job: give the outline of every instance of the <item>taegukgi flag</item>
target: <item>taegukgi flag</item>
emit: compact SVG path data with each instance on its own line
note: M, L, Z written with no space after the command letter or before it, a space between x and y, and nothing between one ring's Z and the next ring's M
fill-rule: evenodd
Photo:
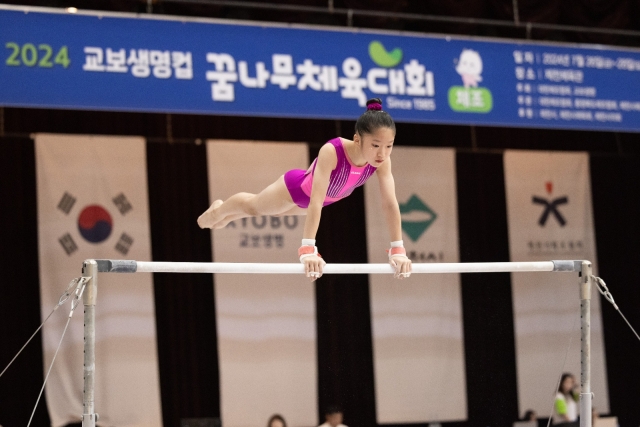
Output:
M151 260L145 145L143 138L69 135L36 134L36 146L41 314L46 317L71 279L80 276L83 260L93 258ZM96 374L95 407L102 425L153 427L162 425L160 400L152 276L148 274L115 275L102 273L99 282L96 309ZM83 312L81 303L73 317L47 384L46 397L52 426L56 427L80 421L82 414L83 378ZM69 306L65 305L43 327L43 344L45 372L51 362L65 325Z
M516 151L505 151L504 162L510 253L511 261L546 261L560 259L593 261L595 271L596 257L588 153ZM577 275L565 273L512 273L512 286L517 364L518 396L520 413L532 408L540 416L549 417L555 395L555 387L562 372L572 372L579 383L580 376L580 301ZM591 351L593 404L600 413L607 413L609 409L599 296L597 290L593 288L591 303Z
M378 423L411 423L462 420L467 419L467 410L463 331L459 274L421 274L399 281L390 275L370 275L371 308L372 318L377 419ZM433 262L459 262L455 154L453 149L395 147L391 157L396 194L400 207L404 245L410 258L416 263ZM388 262L389 233L381 206L379 185L375 175L365 185L366 216L369 262L376 263Z
M317 374L315 288L304 275L215 274L215 297L217 320L222 424L226 427L247 427L265 424L273 413L282 413L291 425L314 425L317 421ZM255 141L209 141L207 147L210 201L225 199L238 192L258 193L290 169L305 169L309 164L307 145L302 143L279 143ZM214 262L298 263L297 250L301 244L305 216L260 216L235 220L222 229L213 231L212 236Z

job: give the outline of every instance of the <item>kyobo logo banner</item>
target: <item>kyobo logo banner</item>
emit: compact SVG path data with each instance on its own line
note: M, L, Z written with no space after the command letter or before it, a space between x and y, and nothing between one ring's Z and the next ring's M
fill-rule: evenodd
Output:
M577 48L556 44L512 43L335 28L327 29L244 24L230 21L194 20L120 14L65 14L46 9L0 6L0 36L4 49L0 72L0 105L8 106L287 117L301 118L354 119L362 112L367 97L381 97L385 108L399 121L590 129L640 130L640 89L640 53L636 51Z

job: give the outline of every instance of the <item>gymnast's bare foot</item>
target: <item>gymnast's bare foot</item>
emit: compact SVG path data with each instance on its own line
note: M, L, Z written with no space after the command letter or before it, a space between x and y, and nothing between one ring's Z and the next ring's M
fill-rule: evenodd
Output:
M200 228L211 228L215 225L216 221L214 210L223 204L222 200L219 199L214 201L212 205L198 218L197 222Z

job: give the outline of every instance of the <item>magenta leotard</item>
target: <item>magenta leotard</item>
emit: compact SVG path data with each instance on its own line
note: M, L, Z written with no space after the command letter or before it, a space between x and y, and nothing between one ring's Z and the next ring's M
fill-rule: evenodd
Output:
M336 138L326 142L331 144L335 147L337 158L337 164L330 176L329 184L323 205L326 206L350 195L356 187L363 185L377 169L369 164L361 167L354 165L349 158L343 146L341 138ZM317 157L308 170L297 169L291 170L285 173L284 177L285 183L294 203L301 208L307 208L309 204L310 200L314 172L317 162Z

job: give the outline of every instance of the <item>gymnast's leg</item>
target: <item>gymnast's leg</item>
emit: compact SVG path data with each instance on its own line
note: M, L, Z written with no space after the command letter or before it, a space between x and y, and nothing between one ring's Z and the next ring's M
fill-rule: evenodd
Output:
M224 218L216 223L211 229L221 229L225 227L231 222L235 220L240 219L247 217L247 214L240 213L242 214L229 215ZM278 214L273 214L270 216L280 217L284 216L305 215L307 214L307 210L303 208L297 207L299 206L295 206L288 211Z
M298 208L293 201L284 181L284 176L281 176L273 183L257 194L245 193L238 193L232 196L225 201L217 200L198 219L198 225L202 228L221 228L234 219L238 219L246 217L266 215L280 215L284 213ZM226 222L223 226L222 222Z

